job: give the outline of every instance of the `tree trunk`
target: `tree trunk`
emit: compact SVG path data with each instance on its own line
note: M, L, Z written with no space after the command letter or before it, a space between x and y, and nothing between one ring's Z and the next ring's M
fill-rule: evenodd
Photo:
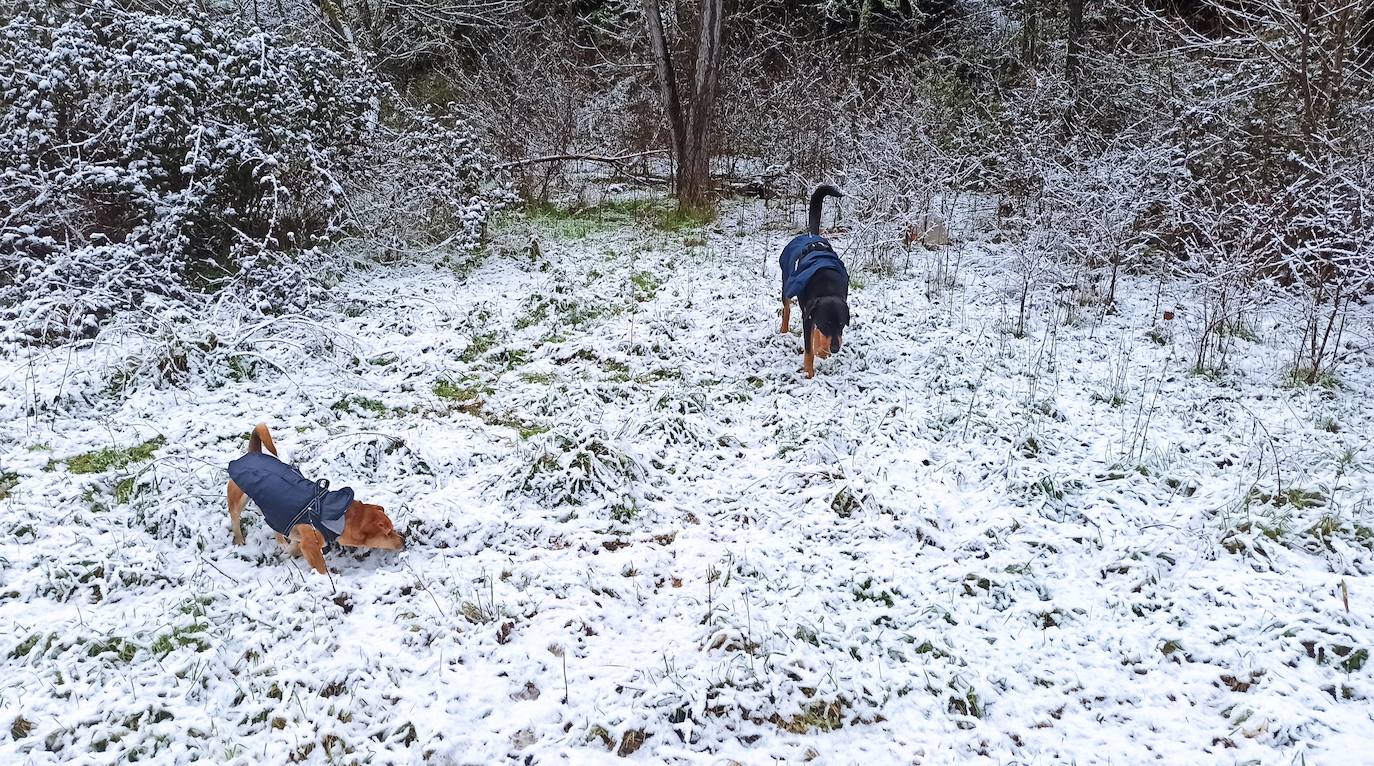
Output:
M646 21L650 40L650 46L654 59L655 71L661 94L665 115L669 122L673 158L680 166L686 142L686 128L683 118L672 60L662 22L659 0L645 0Z
M1036 44L1038 33L1038 21L1039 17L1038 0L1025 0L1021 43L1022 65L1028 70L1033 69L1036 50Z
M1065 78L1071 84L1076 84L1078 72L1081 47L1081 41L1084 25L1083 20L1084 0L1067 0L1068 6L1068 23L1067 46L1065 64Z
M693 78L685 107L663 25L659 0L644 0L648 30L657 78L672 139L672 152L675 164L674 182L681 209L700 210L708 205L710 187L710 131L715 100L717 95L723 44L724 0L701 0Z
M700 210L708 204L707 193L710 187L710 161L709 142L712 117L719 79L723 36L723 0L702 0L693 91L688 118L687 140L684 149L685 155L679 163L679 204L685 208Z

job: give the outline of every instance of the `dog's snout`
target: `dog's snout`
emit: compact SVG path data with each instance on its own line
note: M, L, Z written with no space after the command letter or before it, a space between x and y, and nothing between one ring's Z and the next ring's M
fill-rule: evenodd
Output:
M842 340L840 336L836 336L830 339L830 351L833 353L837 353L841 350Z

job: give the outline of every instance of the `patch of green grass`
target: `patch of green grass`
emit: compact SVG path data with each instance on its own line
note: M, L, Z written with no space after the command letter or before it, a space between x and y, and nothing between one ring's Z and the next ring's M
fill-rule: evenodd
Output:
M849 281L849 289L856 291L864 289L865 284L862 280L855 276L851 275Z
M1353 536L1356 542L1367 549L1374 551L1374 528L1357 524L1353 526Z
M12 490L18 483L20 478L18 474L13 472L0 472L0 500L7 498Z
M50 646L56 634L49 634L35 633L30 635L16 646L9 654L10 659L18 659L26 656L31 653L46 636L47 639L47 645Z
M709 210L686 210L676 207L671 207L659 213L653 223L656 228L671 232L680 232L687 229L693 229L702 227L714 220L714 212Z
M586 324L613 313L609 306L596 305L589 302L583 303L572 301L559 309L559 319L561 323L574 327Z
M159 436L133 447L123 448L110 447L61 460L49 460L46 470L53 470L60 464L65 463L69 472L76 474L88 474L123 468L134 463L145 462L151 459L155 451L166 444L166 437Z
M636 301L642 303L652 301L664 281L651 272L637 272L631 278L631 282L634 288L634 296Z
M169 633L158 636L150 646L151 652L160 659L169 654L177 648L190 646L195 647L198 652L206 652L210 650L211 646L204 636L209 627L206 623L197 622L192 624L175 628Z
M492 354L491 358L500 363L505 370L513 370L529 363L532 357L532 352L527 349L512 349L506 348Z
M1298 487L1288 487L1277 493L1264 492L1257 489L1250 492L1247 499L1265 505L1271 505L1278 508L1288 506L1300 510L1318 507L1326 505L1326 495L1320 490L1309 490Z
M1224 322L1219 330L1220 334L1226 335L1257 344L1260 340L1255 330L1239 319L1235 319Z
M516 320L514 324L515 329L522 330L542 323L547 320L552 303L544 296L530 296L524 303L524 312Z
M132 642L120 637L110 637L100 641L90 642L87 648L87 656L93 658L108 654L114 654L116 658L122 662L129 663L137 654L140 647Z
M854 512L862 508L862 502L848 486L842 486L832 498L831 509L836 515L842 518L850 518Z
M644 384L654 382L660 382L668 380L682 380L684 377L683 372L679 369L663 368L635 376L634 380L638 383Z
M471 363L482 357L494 346L498 339L498 335L495 331L475 334L468 346L459 357L460 361Z
M243 382L252 380L256 378L256 363L252 358L241 356L234 356L229 361L229 378L236 382Z
M1282 385L1286 388L1299 388L1307 386L1315 386L1329 390L1336 390L1342 387L1340 379L1332 373L1324 370L1314 374L1310 367L1290 367L1284 374Z
M612 519L621 523L629 523L639 516L639 509L632 499L624 502L618 503L611 507L610 511Z
M1361 670L1368 660L1369 654L1368 650L1362 648L1349 653L1338 665L1338 667L1348 673L1353 673Z
M555 376L551 373L521 373L519 377L522 381L538 385L542 385L546 386L551 384Z
M473 413L489 425L504 427L514 429L522 440L527 440L550 430L549 426L530 422L508 414L498 414L485 409Z
M969 687L960 694L952 695L948 701L948 709L951 713L978 718L982 718L984 713L979 697L973 688Z
M1095 392L1090 393L1090 400L1096 402L1105 403L1114 408L1119 408L1127 403L1126 398L1119 392L1113 391L1109 393Z
M684 211L666 200L650 199L610 201L594 206L577 209L561 208L547 203L532 205L525 209L525 221L554 239L573 241L585 239L591 235L639 224L668 232L679 232L704 226L715 217L712 211ZM509 225L504 219L497 225Z
M134 477L126 477L118 481L114 486L114 495L116 504L123 504L127 503L133 498L135 486Z
M798 715L787 718L775 715L773 723L787 732L794 734L804 734L812 731L827 732L843 727L844 699L839 699L831 702L817 700L810 704Z
M540 425L524 425L517 428L517 432L523 440L527 440L541 434L546 433L550 430L548 426Z
M1061 480L1052 475L1046 475L1028 485L1026 491L1027 495L1032 498L1042 498L1055 501L1062 500L1069 495L1083 489L1084 485L1081 481L1074 479Z
M872 578L868 578L853 590L853 594L856 601L872 601L892 608L895 604L894 591L874 589L874 584Z
M1196 365L1189 369L1188 375L1205 380L1219 385L1225 383L1225 376L1221 370L1215 368Z
M389 407L379 400L372 399L356 395L348 395L333 404L330 410L337 411L351 411L356 412L360 411L380 417L388 415L391 411Z
M630 379L629 366L621 361L607 358L604 358L599 360L601 366L610 376L614 380L621 382L625 382Z

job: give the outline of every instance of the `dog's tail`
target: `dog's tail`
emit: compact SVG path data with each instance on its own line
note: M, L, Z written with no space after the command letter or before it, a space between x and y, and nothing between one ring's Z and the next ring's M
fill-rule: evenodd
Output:
M824 197L843 197L843 193L837 188L828 184L822 184L816 188L811 197L809 209L809 232L813 235L819 235L820 223Z
M264 445L271 454L275 456L278 454L269 431L265 423L260 423L255 426L250 436L249 452L260 453Z

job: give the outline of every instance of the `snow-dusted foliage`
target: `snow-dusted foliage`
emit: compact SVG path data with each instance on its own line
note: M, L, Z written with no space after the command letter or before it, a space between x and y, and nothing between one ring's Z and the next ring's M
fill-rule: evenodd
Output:
M306 309L322 289L322 247L352 230L377 225L401 229L399 210L412 219L406 230L441 232L459 247L477 244L489 206L478 193L483 161L461 124L449 128L407 110L361 62L323 47L294 43L190 11L177 17L125 11L107 3L72 15L40 10L16 15L0 31L0 284L0 305L8 342L95 336L104 319L117 312L150 312L154 299L183 303L214 290L232 286L236 302L254 312L291 312Z
M346 274L315 328L280 317L237 332L239 377L109 393L103 367L119 340L0 359L0 763L457 764L813 764L1358 764L1373 733L1374 569L1374 354L1363 347L1331 387L1282 385L1294 301L1280 297L1233 338L1237 384L1189 374L1196 317L1191 280L1120 275L1116 311L1068 313L1033 283L1020 338L1005 325L1018 309L1005 291L1005 250L1020 258L1033 281L1064 235L1009 215L1002 234L1028 244L963 243L959 277L926 298L918 266L886 275L856 271L845 348L802 377L800 333L778 334L777 253L801 221L784 203L751 201L727 210L717 224L678 232L624 221L623 208L504 221L470 272L394 263ZM328 578L281 554L258 510L245 513L247 545L231 545L223 472L255 420L267 421L288 460L384 506L408 539L407 551L330 551ZM1368 343L1368 314L1352 319L1351 334ZM858 232L833 236L847 258Z

